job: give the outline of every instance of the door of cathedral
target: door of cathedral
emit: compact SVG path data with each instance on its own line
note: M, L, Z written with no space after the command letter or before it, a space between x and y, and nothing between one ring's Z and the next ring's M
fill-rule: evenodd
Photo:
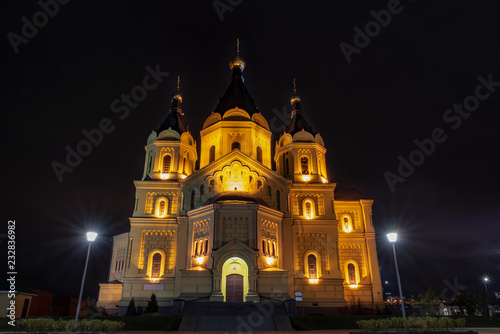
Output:
M243 276L241 275L236 274L232 274L227 276L226 277L226 302L243 302Z

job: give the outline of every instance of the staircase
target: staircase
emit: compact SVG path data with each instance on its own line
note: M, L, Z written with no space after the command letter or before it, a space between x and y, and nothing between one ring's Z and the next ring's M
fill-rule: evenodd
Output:
M243 302L239 303L223 302L186 302L182 313L183 317L178 331L235 331L242 332L265 331L293 331L283 304L284 303L262 302Z

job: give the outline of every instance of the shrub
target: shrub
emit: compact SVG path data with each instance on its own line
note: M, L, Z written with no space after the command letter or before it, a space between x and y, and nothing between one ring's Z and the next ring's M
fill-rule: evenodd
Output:
M74 320L61 320L63 319L56 320L49 318L32 318L28 319L21 319L17 321L18 328L29 333L67 332L73 331L74 324ZM78 331L93 332L113 332L121 330L125 326L124 322L111 321L107 320L90 320L82 319L84 320L78 321L76 329Z

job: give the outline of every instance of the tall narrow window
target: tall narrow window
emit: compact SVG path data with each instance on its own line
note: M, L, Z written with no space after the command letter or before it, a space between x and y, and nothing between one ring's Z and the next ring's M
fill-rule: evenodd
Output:
M270 186L267 187L268 196L271 198L272 198L272 190Z
M277 256L276 247L276 242L273 241L272 244L272 256L276 257Z
M161 265L162 257L160 253L155 253L152 258L151 277L152 278L158 278L160 277Z
M231 150L238 149L242 150L241 149L241 146L239 142L233 142L231 148Z
M308 158L304 156L302 157L301 158L301 170L302 174L309 174L308 165Z
M289 163L288 158L286 158L285 169L285 176L288 176L290 174L289 167Z
M258 162L262 163L262 150L260 146L258 146L256 151L257 159Z
M160 217L164 217L165 215L165 206L166 202L163 200L162 200L159 205L158 216Z
M262 251L264 255L267 255L266 248L266 241L264 240L262 240Z
M343 217L343 221L342 224L344 232L348 233L352 231L352 223L350 217L346 215L346 216Z
M183 159L183 174L187 173L186 172L186 164L187 160L185 156Z
M194 188L191 192L191 199L190 208L191 210L195 208L195 191Z
M170 173L171 163L171 156L169 154L165 154L163 158L163 167L162 171L165 175L166 174Z
M208 250L209 240L207 239L205 239L204 244L204 251L205 249L204 253L207 254L208 254Z
M309 254L307 258L308 266L308 270L309 278L312 279L317 279L317 265L316 256L312 254Z
M204 191L205 191L203 183L200 187L200 198L204 195Z
M311 203L312 202L308 201L305 204L305 214L306 218L312 218L312 214Z
M276 207L278 211L281 211L281 205L280 192L278 189L276 192L276 199L277 203Z
M209 163L213 163L211 162L215 161L215 146L211 146L209 150Z
M198 255L198 241L195 241L193 251L193 253L195 256Z
M348 283L351 285L357 285L356 274L356 269L354 264L353 263L349 263L347 267L348 273Z
M259 180L257 182L257 188L260 188L262 186L262 182L263 181Z

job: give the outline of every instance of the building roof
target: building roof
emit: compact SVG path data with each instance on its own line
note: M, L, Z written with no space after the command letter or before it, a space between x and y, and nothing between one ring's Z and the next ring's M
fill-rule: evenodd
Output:
M244 83L243 74L242 76L243 67L236 66L232 68L233 73L230 84L225 93L219 100L219 102L214 112L220 113L222 117L225 112L236 107L243 109L251 116L255 113L258 113L258 108L256 107L254 99L250 95Z
M184 121L182 117L183 114L181 106L182 102L182 95L179 90L179 85L180 79L178 76L177 91L173 93L171 101L172 103L170 110L170 112L162 123L157 131L158 135L161 132L170 128L181 134L188 131L188 128Z
M369 199L365 195L355 188L336 188L334 194L334 196L335 200L340 201L357 201L361 199Z
M210 198L204 202L202 206L218 203L225 202L239 202L254 203L262 205L269 207L269 205L261 198L255 195L242 191L227 191L218 194Z

